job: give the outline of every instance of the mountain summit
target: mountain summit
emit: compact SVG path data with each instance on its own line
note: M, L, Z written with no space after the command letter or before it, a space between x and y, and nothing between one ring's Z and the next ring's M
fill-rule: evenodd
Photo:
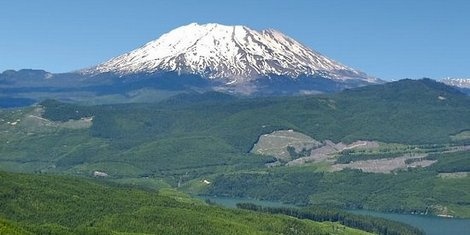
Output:
M252 80L259 77L282 76L293 78L301 76L316 76L339 81L352 79L367 82L377 82L377 79L369 77L364 73L353 69L336 62L305 46L280 32L270 29L257 31L244 26L227 26L213 23L201 25L193 23L175 29L163 35L158 39L150 42L130 52L114 58L100 65L80 71L85 74L115 73L122 76L143 73L166 72L168 71L187 74L195 74L212 79L223 79L228 84L237 84Z

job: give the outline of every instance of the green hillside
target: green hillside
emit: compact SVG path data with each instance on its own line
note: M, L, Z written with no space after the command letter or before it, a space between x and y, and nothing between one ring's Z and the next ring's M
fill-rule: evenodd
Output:
M318 172L314 166L266 169L255 172L242 172L223 174L218 175L206 193L213 195L219 195L231 197L245 197L276 201L282 201L287 203L305 205L328 205L332 207L364 209L404 213L429 214L447 214L459 217L470 218L470 177L466 175L460 175L452 172L469 172L470 153L462 153L434 156L430 158L439 159L437 163L428 168L396 172L395 174L387 174L367 173L356 170L346 170L332 173L328 172ZM449 177L442 177L444 173L449 173Z
M86 106L47 100L36 106L19 109L0 109L0 171L31 172L91 176L95 170L106 174L105 180L152 189L177 188L193 194L245 196L304 204L328 203L334 206L405 212L424 211L439 213L448 209L456 216L470 217L466 189L460 199L450 196L469 186L468 177L442 179L438 174L447 173L465 175L470 170L464 167L469 155L464 145L470 143L470 98L454 89L428 79L418 80L407 80L343 91L336 94L310 96L241 98L215 92L182 94L154 104L125 104ZM330 140L335 143L351 143L357 140L368 140L378 142L379 150L341 152L331 161L293 167L279 166L268 170L266 164L275 162L275 157L252 154L250 150L262 135L271 133L276 130L293 130L319 141ZM366 173L359 170L331 172L331 164L418 154L437 153L426 160L437 161L427 168L414 170L400 169L387 174ZM464 151L448 159L439 152ZM432 197L428 197L428 188L432 189Z
M309 220L302 220L287 216L266 214L236 209L224 209L220 207L207 205L203 202L172 190L163 190L159 193L129 188L125 188L83 179L68 177L16 174L0 172L0 217L7 218L15 223L0 220L0 234L7 234L367 234L358 230L347 228L334 223L320 223Z
M45 118L65 121L71 118L94 115L95 119L90 132L92 136L110 139L115 143L129 147L148 141L170 136L193 135L213 136L221 139L239 151L247 152L260 135L279 129L294 129L320 140L330 139L336 142L343 141L349 142L360 139L376 140L386 142L413 144L446 143L451 141L450 136L470 127L469 97L449 87L431 80L403 80L397 82L345 91L338 94L317 96L279 97L236 99L220 98L219 94L192 95L179 96L168 101L153 105L121 105L82 107L50 102L42 103L46 108Z
M3 219L0 219L0 234L17 235L28 235L33 234L25 230L19 226L15 225L11 222Z

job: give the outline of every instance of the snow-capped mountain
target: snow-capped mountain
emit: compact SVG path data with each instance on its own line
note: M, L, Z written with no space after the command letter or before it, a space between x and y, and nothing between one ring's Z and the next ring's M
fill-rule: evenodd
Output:
M440 80L443 83L448 85L457 87L462 88L470 88L470 78L445 78Z
M106 73L114 73L122 76L143 73L151 73L163 71L169 71L187 74L197 74L210 79L223 79L225 84L238 84L261 77L268 77L273 75L294 78L301 76L318 76L329 79L341 81L352 80L358 80L369 83L375 83L380 80L368 76L364 73L345 66L326 57L279 32L272 29L257 31L244 26L228 26L217 24L199 24L194 23L174 29L163 35L158 39L150 42L130 52L114 58L104 63L88 69L82 70L81 73L91 75Z

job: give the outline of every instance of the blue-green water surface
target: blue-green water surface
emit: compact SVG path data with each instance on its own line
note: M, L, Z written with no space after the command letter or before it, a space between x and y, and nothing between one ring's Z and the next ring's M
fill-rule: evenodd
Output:
M434 216L413 215L409 214L387 213L364 210L349 210L347 211L356 214L367 215L384 218L405 223L421 229L428 235L470 235L470 219L464 219L446 218ZM198 197L204 200L208 199L212 202L228 208L236 208L236 203L251 203L262 206L271 207L296 207L293 205L280 203L280 202L265 201L253 199L218 197Z

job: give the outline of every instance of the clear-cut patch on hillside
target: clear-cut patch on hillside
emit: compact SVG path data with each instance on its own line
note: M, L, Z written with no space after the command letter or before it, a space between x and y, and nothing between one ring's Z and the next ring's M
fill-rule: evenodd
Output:
M470 139L470 131L468 130L464 130L466 131L463 131L451 136L450 137L452 141L460 141Z
M332 165L332 171L338 171L349 168L350 169L359 169L364 172L379 173L390 173L395 170L400 169L412 168L421 167L428 167L438 161L436 160L426 160L427 154L417 155L416 156L410 155L401 156L401 157L381 159L366 160L353 162L346 164L336 164Z
M445 179L456 179L461 178L470 177L470 172L453 172L451 173L440 173L439 172L438 177Z
M66 129L85 129L90 128L93 122L93 117L83 117L77 120L69 120L64 122L56 121L52 121L43 117L44 111L44 107L40 106L35 107L24 111L14 111L7 115L3 115L3 118L0 119L0 129L7 133L12 132L25 132L29 134L51 132L53 132L63 128Z
M372 141L357 141L348 145L341 142L336 144L329 140L326 140L322 142L316 140L309 136L292 130L281 130L260 136L258 141L252 148L251 152L256 154L267 155L275 157L278 161L276 165L284 163L288 166L300 165L308 163L323 161L328 161L333 162L336 154L344 150L361 148L366 149L370 149L379 148L379 143Z
M290 130L281 130L279 131L275 131L269 134L265 134L259 137L258 141L253 147L251 151L253 153L264 155L269 155L274 157L279 160L290 160L293 154L300 154L312 151L312 149L320 147L322 143L308 136L301 133Z
M266 134L260 136L258 141L252 148L251 153L269 156L273 156L278 161L265 165L269 167L284 165L287 166L294 166L324 162L328 163L330 171L340 171L344 169L358 169L364 172L379 173L390 173L396 170L403 169L421 167L427 167L435 163L436 160L427 159L427 154L415 150L407 154L398 151L394 154L389 156L385 155L381 156L379 153L386 148L387 144L383 143L384 147L380 148L379 143L375 141L357 141L350 144L346 144L341 142L335 143L330 140L326 140L321 142L307 135L291 130L281 130ZM355 153L351 161L347 162L340 162L340 156L349 153ZM448 148L447 151L463 151L466 149L456 149ZM360 159L365 156L369 156L372 159Z

